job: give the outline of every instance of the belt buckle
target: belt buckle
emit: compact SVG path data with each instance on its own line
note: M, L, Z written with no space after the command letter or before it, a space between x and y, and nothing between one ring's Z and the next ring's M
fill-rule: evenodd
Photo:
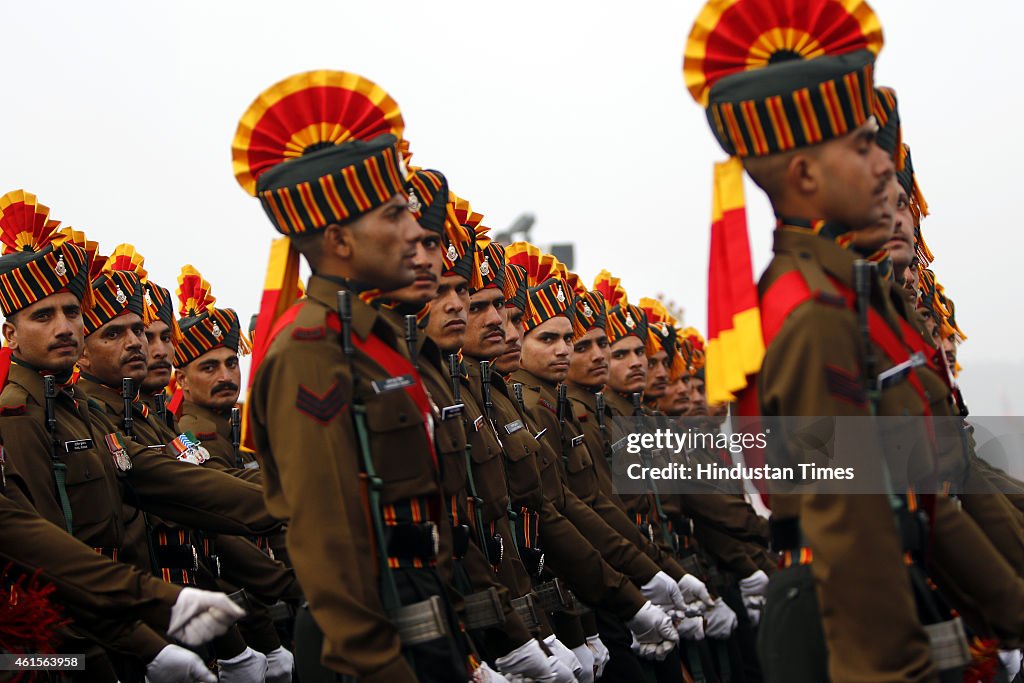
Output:
M447 623L444 617L440 597L435 595L426 600L406 605L390 610L389 615L398 632L404 646L414 646L448 636L449 631Z
M464 616L466 628L476 630L502 625L505 621L505 617L497 591L493 586L484 591L477 592L464 597Z
M526 627L531 630L539 628L540 623L532 593L520 597L512 599L511 603L514 608Z

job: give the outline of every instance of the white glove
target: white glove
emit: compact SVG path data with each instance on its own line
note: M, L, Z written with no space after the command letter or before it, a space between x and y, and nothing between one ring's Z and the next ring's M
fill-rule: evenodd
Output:
M531 639L526 643L495 661L498 671L510 680L525 679L545 683L575 683L575 677L571 671L560 662L556 657L545 654L538 641Z
M678 587L685 603L701 602L710 607L714 603L711 599L706 585L695 576L690 574L686 574L678 582Z
M219 683L265 683L268 666L267 657L247 646L244 651L238 655L227 660L218 660L219 670Z
M761 618L761 614L765 604L765 598L762 596L743 597L743 603L752 626L757 627Z
M169 637L190 646L201 645L226 632L231 625L245 615L245 611L223 593L201 590L193 588L183 588L172 608L168 630Z
M162 649L152 661L147 665L145 677L147 683L194 683L198 681L202 683L217 683L217 678L206 666L200 657L191 651L176 645L168 645Z
M610 659L610 652L601 640L598 634L585 637L588 646L590 646L594 653L595 667L596 668L595 679L600 679L604 672L606 666Z
M666 640L674 642L678 642L678 634L671 620L666 613L648 601L626 624L639 643L659 643Z
M568 648L555 636L551 635L544 639L544 643L556 658L572 672L574 678L578 680L583 670L582 664L572 651Z
M581 664L581 671L577 676L579 683L595 683L595 660L593 652L586 641L581 645L572 649L572 653L574 654Z
M640 589L645 598L649 600L655 605L664 609L684 609L684 601L680 590L680 586L663 571L659 571L644 585Z
M749 596L763 596L769 581L768 577L763 570L758 570L746 578L742 579L738 582L742 596L745 598Z
M998 655L1001 663L1006 672L1008 681L1013 681L1021 669L1021 650L999 650Z
M634 634L633 641L631 648L633 652L639 657L648 660L659 661L663 661L672 650L676 647L676 643L671 641L663 641L660 643L643 643L637 640Z
M267 662L266 683L291 683L294 666L294 657L292 653L282 646L272 651L266 655Z
M683 613L678 612L669 614L676 623L680 640L693 641L699 641L703 640L705 636L703 619L700 615L689 617Z
M714 600L714 605L704 613L704 633L708 638L717 639L727 639L738 626L738 618L734 611L721 598Z
M471 683L512 683L509 679L491 669L485 662L483 661L473 674Z

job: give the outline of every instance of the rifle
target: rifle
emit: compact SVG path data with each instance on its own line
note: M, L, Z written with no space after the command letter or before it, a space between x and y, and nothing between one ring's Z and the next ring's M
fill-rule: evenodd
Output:
M73 522L71 506L66 487L67 465L59 460L59 443L57 435L57 427L55 415L56 384L54 375L45 375L44 380L44 395L46 428L51 441L51 464L54 478L65 521L65 528L69 534L73 534Z
M863 369L870 411L871 415L876 415L880 396L876 375L877 359L873 343L870 335L869 316L871 301L872 280L875 274L876 265L864 259L858 259L854 264L854 287L858 320L862 338L863 352Z
M491 395L491 366L489 361L480 361L480 367L481 385L484 402L484 411L486 419L493 424L492 420L493 410L493 403Z
M161 391L156 394L154 399L157 407L155 409L159 420L164 424L168 426L167 416L166 395L162 389Z
M231 440L237 468L243 468L244 466L241 457L240 449L241 433L241 415L239 407L235 406L231 409L230 425L231 427Z
M135 396L135 381L131 378L122 378L122 393L123 413L122 426L126 437L130 439L134 439L133 428L133 404Z
M407 345L411 361L414 366L418 368L418 337L417 320L415 315L406 315L404 319L405 323L405 341Z
M364 471L362 476L366 482L367 503L372 521L372 531L377 547L377 557L380 575L382 604L396 628L403 643L408 646L446 636L448 631L440 598L435 595L426 600L403 606L388 559L388 547L381 513L383 481L376 473L370 448L366 406L356 390L356 365L354 361L355 351L351 336L352 318L350 292L340 289L337 293L337 306L341 323L341 346L350 366L353 379L352 414L357 437L358 450Z

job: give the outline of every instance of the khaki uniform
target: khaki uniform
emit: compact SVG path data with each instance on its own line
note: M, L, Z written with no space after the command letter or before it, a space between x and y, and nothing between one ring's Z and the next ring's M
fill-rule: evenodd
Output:
M441 463L442 487L446 508L453 533L453 545L464 546L463 552L455 554L456 563L464 575L461 582L465 593L497 589L505 619L503 626L487 629L482 635L482 646L497 656L504 655L530 640L532 636L511 604L511 598L522 594L510 595L510 588L498 578L517 560L511 544L505 547L499 562L492 564L486 549L479 546L476 522L467 503L468 466L467 461L467 438L464 408L462 413L444 409L455 406L446 360L437 346L429 337L419 336L418 341L418 369L433 404L435 424L435 443ZM507 514L486 521L487 533L491 535L509 527ZM397 331L404 332L396 316L389 316ZM464 533L465 538L456 543L454 537Z
M596 403L593 393L579 387L569 386L567 392L571 406L568 423L571 433L583 435L585 445L590 455L591 464L589 468L582 469L574 476L567 477L569 487L586 503L590 505L600 516L626 538L647 554L654 562L674 580L678 581L687 573L670 554L641 532L635 522L628 517L624 506L615 494L609 491L610 468L604 455L610 448L596 418Z
M220 469L247 481L261 484L262 479L256 458L250 453L239 451L237 460L232 440L230 417L230 411L225 415L186 400L182 403L180 416L177 420L177 428L182 432L191 432L209 452L210 458L204 465L210 468Z
M59 461L67 466L66 488L72 514L74 537L110 557L124 549L127 521L122 503L123 487L131 486L144 509L183 523L226 533L266 533L280 524L266 513L256 487L243 483L235 495L225 498L213 494L232 484L219 473L184 466L160 453L155 453L125 440L125 448L132 468L121 472L104 437L120 430L105 418L99 405L91 402L85 392L78 390L58 392L55 409ZM22 366L12 363L7 384L0 395L0 415L5 415L3 430L7 455L7 494L34 507L46 519L64 529L65 519L52 474L50 435L46 432L42 375ZM153 657L167 643L150 629L142 627L103 645L145 659Z
M827 675L833 681L935 681L928 640L920 624L902 556L903 550L888 500L884 495L773 495L773 514L776 519L799 518L800 532L814 555L810 567L828 656ZM806 301L793 310L767 348L761 372L757 378L761 412L765 416L868 415L861 376L861 335L856 315L839 296L826 297L834 291L827 274L852 288L854 254L817 235L781 228L775 234L775 257L759 283L762 296L780 276L798 270L810 289L824 294ZM782 680L792 664L781 641L770 647L765 637L774 630L779 638L793 638L791 633L777 634L788 626L780 588L793 590L785 576L770 584L762 627L762 664L768 680ZM902 382L884 391L877 410L880 415L922 414L924 407L909 382ZM857 479L881 482L882 458L862 458L858 463ZM864 434L864 452L883 453L875 434ZM894 316L891 301L877 300L872 303L888 316ZM876 350L880 371L891 365L880 348ZM911 463L923 476L929 473L932 463ZM862 561L870 553L871 562Z
M310 613L323 634L322 663L331 670L359 677L364 683L418 680L409 662L403 657L398 633L386 614L381 599L375 536L372 530L363 463L353 415L353 398L364 404L370 458L381 483L380 493L384 516L414 534L431 524L442 536L450 534L441 496L437 461L425 423L422 388L406 356L394 350L400 346L392 326L374 308L352 295L352 339L356 352L348 359L343 352L335 294L343 284L318 276L311 277L305 298L290 310L256 374L249 406L256 451L261 455L267 509L288 521L288 553L307 597ZM446 593L433 565L451 561L424 548L390 547L395 576L402 602ZM437 653L448 652L451 642L438 640L430 644Z

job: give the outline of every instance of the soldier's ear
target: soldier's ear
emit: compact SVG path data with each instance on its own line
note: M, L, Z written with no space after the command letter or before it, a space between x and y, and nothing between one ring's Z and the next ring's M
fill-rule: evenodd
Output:
M820 170L815 158L807 154L797 153L792 156L786 170L788 187L792 188L800 195L806 196L815 194L819 190L820 180Z
M333 224L327 227L323 234L323 248L324 252L343 259L350 259L353 253L354 233L353 226L358 220L343 225Z
M4 346L8 347L14 350L18 350L17 335L16 327L12 319L9 318L2 323L2 333L4 342Z
M81 354L76 364L83 370L91 370L91 360L89 356L87 344L83 344Z

